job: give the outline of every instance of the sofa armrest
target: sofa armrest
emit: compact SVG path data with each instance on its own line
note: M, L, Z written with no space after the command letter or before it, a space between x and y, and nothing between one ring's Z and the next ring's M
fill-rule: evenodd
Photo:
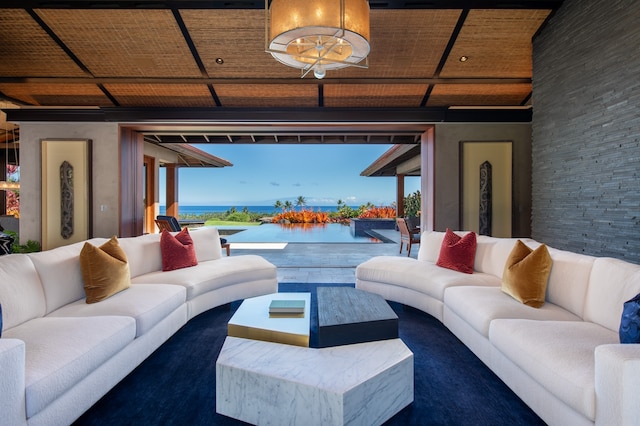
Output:
M638 395L640 395L640 344L611 344L598 346L595 351L595 377L596 407L596 424L604 424L629 425L636 424L640 416L640 404L638 404Z
M2 420L3 424L18 425L26 424L25 379L25 343L20 340L16 339L0 338L0 413L2 413Z

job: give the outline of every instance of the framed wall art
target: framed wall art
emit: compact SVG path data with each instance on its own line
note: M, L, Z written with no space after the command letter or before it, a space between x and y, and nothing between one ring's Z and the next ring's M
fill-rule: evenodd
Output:
M69 140L51 139L41 141L42 175L42 246L43 250L49 249L85 240L92 237L91 156L91 140Z
M513 173L512 166L513 161L512 156L513 147L511 141L486 142L482 141L462 141L460 145L460 222L463 230L472 230L479 234L500 237L512 237L512 177Z

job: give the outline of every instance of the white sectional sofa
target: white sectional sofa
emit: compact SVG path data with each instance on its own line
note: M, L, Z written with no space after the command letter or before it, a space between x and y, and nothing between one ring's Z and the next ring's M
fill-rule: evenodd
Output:
M501 290L501 282L506 260L517 239L504 239L478 236L473 274L467 274L436 266L445 232L425 232L421 238L421 245L417 259L387 256L375 257L359 265L356 270L356 287L422 310L440 320L549 425L640 425L640 344L620 344L618 335L623 304L640 292L640 266L611 258L600 258L548 248L552 259L552 267L547 284L545 303L541 308L533 308L523 304ZM521 240L533 250L541 244L531 239Z
M79 256L84 242L34 254L13 254L0 257L0 300L3 316L3 328L0 340L0 425L66 425L71 423L136 367L190 319L208 309L239 299L277 292L276 267L261 257L253 255L223 257L217 228L201 228L191 232L198 265L163 273L159 234L119 239L120 247L125 251L130 268L131 284L129 288L97 303L86 304ZM101 246L108 239L96 238L88 241L95 246Z

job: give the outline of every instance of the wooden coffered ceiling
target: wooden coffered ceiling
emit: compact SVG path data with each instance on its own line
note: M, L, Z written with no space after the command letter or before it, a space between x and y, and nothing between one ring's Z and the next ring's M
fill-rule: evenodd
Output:
M227 117L236 122L248 116L267 122L304 121L304 117L327 113L344 121L367 116L365 122L378 123L406 115L424 117L423 121L521 121L531 114L524 108L532 104L532 39L563 0L438 0L422 1L370 0L371 46L368 69L350 68L328 72L324 80L317 80L311 75L300 79L300 71L278 63L264 49L264 2L251 0L217 1L185 0L3 0L0 9L0 98L22 107L8 115L16 121L47 117L51 107L67 108L71 116L82 119L118 116L133 122L147 122L144 133L150 142L257 143L415 143L422 129L369 132L364 128L309 131L303 124L287 130L266 128L257 133L244 127L227 131L217 125ZM191 116L198 117L199 126L182 126ZM208 131L209 116L217 120L216 131ZM172 126L149 126L160 121L179 123ZM464 115L454 107L472 107ZM69 119L57 110L56 119Z

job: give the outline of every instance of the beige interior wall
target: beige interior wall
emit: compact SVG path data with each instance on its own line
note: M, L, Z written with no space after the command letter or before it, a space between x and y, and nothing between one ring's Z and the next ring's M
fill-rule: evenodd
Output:
M109 237L117 234L119 223L119 140L118 123L41 123L25 122L20 124L21 141L20 145L21 153L20 159L21 173L21 213L19 234L21 242L32 240L41 242L42 219L41 186L41 140L46 139L92 139L93 201L93 235L97 237Z

